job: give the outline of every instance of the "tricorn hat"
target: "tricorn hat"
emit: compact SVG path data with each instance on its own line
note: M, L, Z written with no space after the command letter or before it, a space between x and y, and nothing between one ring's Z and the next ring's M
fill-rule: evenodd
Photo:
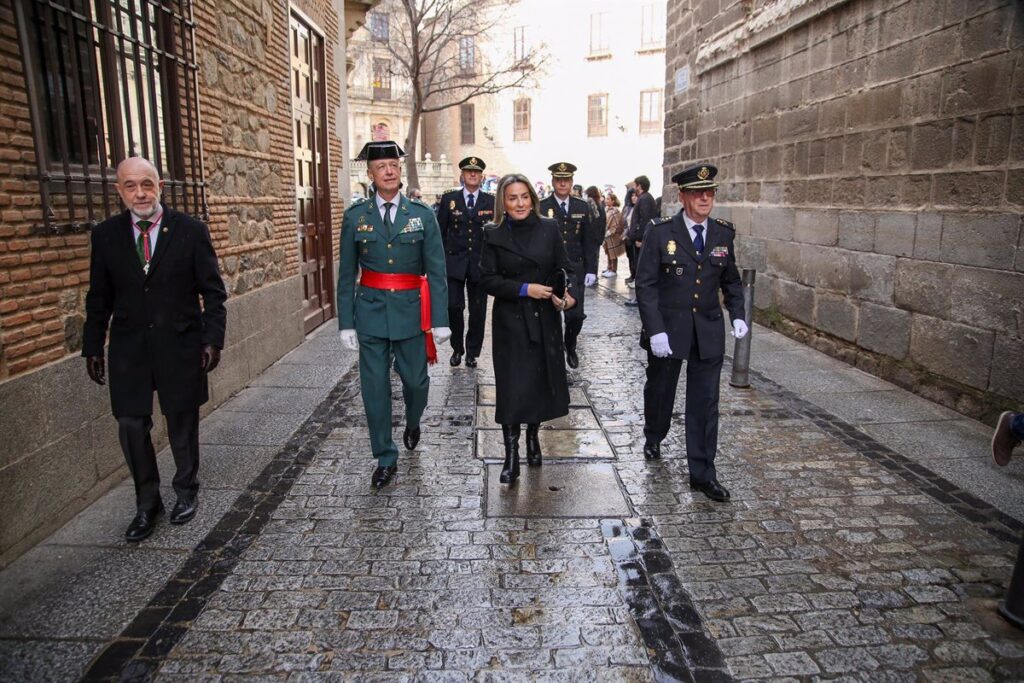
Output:
M390 141L372 141L366 143L355 160L358 161L369 161L381 159L400 158L407 155L396 142Z

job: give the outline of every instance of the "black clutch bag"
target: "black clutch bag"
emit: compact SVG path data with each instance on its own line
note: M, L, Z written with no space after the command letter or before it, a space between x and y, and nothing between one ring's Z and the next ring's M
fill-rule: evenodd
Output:
M552 293L560 299L564 299L568 286L568 277L567 272L563 269L560 268L555 270L548 282L548 286L552 287Z

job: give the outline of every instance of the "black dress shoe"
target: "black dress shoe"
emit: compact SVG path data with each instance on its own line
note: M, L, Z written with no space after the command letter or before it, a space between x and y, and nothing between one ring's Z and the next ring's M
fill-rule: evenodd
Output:
M450 364L452 367L456 367L460 365L462 361L462 353L454 352L450 359Z
M579 361L578 356L575 349L566 349L566 358L568 366L573 369L577 369L579 366Z
M155 527L158 516L164 512L164 507L161 502L157 508L151 511L139 511L127 528L125 534L126 541L131 542L140 542L149 536Z
M472 356L466 356L466 366L472 368L477 368L477 361L476 357Z
M715 479L702 483L694 482L691 478L690 483L690 489L702 492L710 499L719 502L727 502L730 498L730 492Z
M647 460L656 460L661 458L660 445L659 443L650 442L646 442L643 449L644 458Z
M393 479L397 472L397 465L392 465L390 466L380 466L376 467L373 473L371 482L374 489L379 490L383 488Z
M421 431L419 427L412 428L406 427L403 434L403 443L408 450L414 450L416 447L420 439Z
M169 518L169 523L177 525L184 524L191 520L195 515L198 509L198 497L194 496L188 499L184 498L179 498L172 509Z

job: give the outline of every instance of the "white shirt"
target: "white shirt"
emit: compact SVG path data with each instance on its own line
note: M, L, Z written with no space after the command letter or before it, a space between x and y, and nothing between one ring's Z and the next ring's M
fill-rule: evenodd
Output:
M464 201L467 207L469 207L469 197L473 196L473 208L475 211L479 196L479 189L475 192L470 192L464 188L463 189Z
M564 199L559 197L555 193L554 198L559 209L562 209L564 203L564 210L566 215L568 215L570 208L572 195L566 196Z
M687 214L683 211L684 222L686 226L692 241L695 242L697 237L697 232L693 226L698 225L703 226L702 236L706 248L707 240L707 218L704 223L697 223L691 220Z
M374 195L381 218L384 220L384 204L388 202L392 202L392 206L390 209L390 220L392 225L394 225L397 214L397 208L401 198L401 192L399 192L391 200L386 200L378 194Z
M133 235L135 243L138 244L138 239L142 232L137 226L137 223L142 220L147 220L158 219L149 227L150 253L151 258L155 251L158 237L160 233L160 226L163 212L161 208L154 216L149 219L143 219L130 211L130 218L133 228Z

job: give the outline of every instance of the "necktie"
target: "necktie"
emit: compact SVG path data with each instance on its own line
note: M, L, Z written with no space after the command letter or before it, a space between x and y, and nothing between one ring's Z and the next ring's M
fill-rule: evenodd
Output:
M474 196L475 195L472 194L468 195L467 204L467 208L471 211L473 210L475 206L475 201Z
M136 224L140 231L137 241L137 252L141 265L145 266L149 259L150 253L149 244L149 229L152 224L150 221L140 220Z
M384 213L384 225L387 233L390 238L391 235L392 228L393 226L391 216L391 208L395 205L391 202L387 202L383 205L385 210Z
M561 210L563 217L568 217L567 204L568 203L564 201L562 202L561 203Z
M704 240L702 234L704 228L703 224L697 224L693 226L693 229L696 233L696 237L694 240L694 247L698 254L702 254L704 247Z

